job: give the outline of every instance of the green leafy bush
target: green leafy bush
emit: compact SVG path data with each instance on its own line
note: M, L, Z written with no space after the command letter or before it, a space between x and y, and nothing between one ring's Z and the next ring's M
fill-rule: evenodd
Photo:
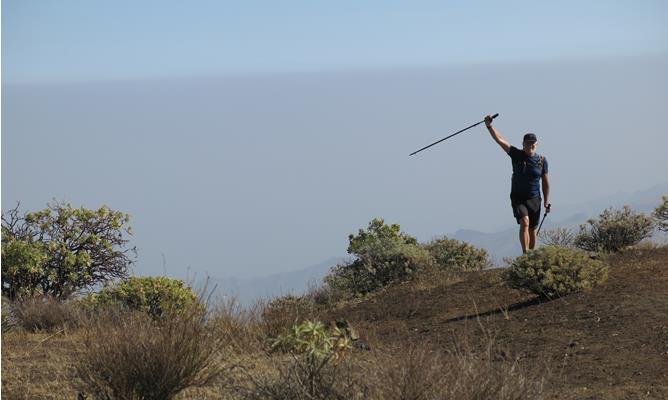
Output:
M277 338L273 343L273 348L290 353L292 357L288 364L278 366L278 378L267 382L257 379L251 395L243 397L255 399L305 399L349 399L358 398L346 380L341 378L339 373L343 366L342 362L351 349L351 341L344 330L334 327L329 328L318 321L305 321L295 325L286 333Z
M545 246L518 257L504 273L504 278L511 287L528 290L544 298L556 298L564 295L582 290L588 290L601 283L607 279L608 268L602 261L593 259L585 252L575 249L552 246Z
M630 246L636 245L642 240L651 236L654 229L654 222L651 217L641 213L636 213L626 206L621 210L605 209L598 218L590 219L587 223L580 226L580 232L575 238L574 242L575 246L581 249L589 251L606 252L616 252Z
M335 290L357 294L365 294L383 287L393 282L404 281L412 277L419 270L430 266L433 261L427 250L416 245L404 243L394 240L385 240L368 244L364 254L359 255L356 260L333 267L329 275L325 277L325 282Z
M491 262L486 251L478 248L470 244L453 239L444 237L435 239L430 242L423 245L432 257L436 265L439 268L446 271L477 271L491 266Z
M144 312L154 318L159 318L173 312L197 306L199 301L195 292L181 280L162 277L132 277L114 286L103 288L99 293L90 295L85 302L95 307L114 306L126 307L131 310Z
M660 206L656 208L653 214L654 218L657 220L657 226L661 231L668 232L668 196L663 196L662 198L663 202Z
M318 321L313 321L307 320L291 327L288 332L281 335L273 341L272 348L282 350L297 355L302 355L316 364L326 362L330 359L338 359L346 354L351 348L351 341L345 331L335 326L329 328Z
M20 296L47 295L63 300L80 290L127 276L129 267L132 262L128 255L135 248L127 248L126 234L130 236L129 215L112 210L104 206L95 211L84 208L74 208L69 204L55 202L42 211L20 215L17 207L2 215L2 294L13 300Z
M325 277L325 281L331 288L356 294L364 294L381 288L392 282L405 280L412 276L416 271L432 264L433 260L426 249L418 245L416 239L400 231L400 226L396 224L386 225L383 219L375 219L370 222L367 230L360 229L358 235L349 235L349 241L348 252L356 256L355 260L334 266L329 275Z
M39 291L39 284L44 278L44 265L48 259L47 252L43 243L20 240L15 239L3 232L2 245L2 293L11 299L18 299L24 297L29 298L33 296L34 292Z
M384 220L379 218L374 218L369 224L367 230L359 229L357 235L349 234L349 245L347 250L349 254L364 255L370 251L370 247L379 242L392 241L408 244L417 245L417 239L400 231L400 225L396 224L389 225L385 224Z

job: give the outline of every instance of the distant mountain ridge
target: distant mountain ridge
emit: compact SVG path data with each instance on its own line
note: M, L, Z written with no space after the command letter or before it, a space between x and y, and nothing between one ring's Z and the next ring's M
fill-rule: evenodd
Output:
M310 285L320 285L323 279L329 272L332 267L344 261L343 257L333 258L303 269L250 278L238 278L234 277L220 278L213 277L208 280L208 287L215 290L215 295L235 298L241 305L248 306L260 299L269 299L287 294L300 295L307 291Z

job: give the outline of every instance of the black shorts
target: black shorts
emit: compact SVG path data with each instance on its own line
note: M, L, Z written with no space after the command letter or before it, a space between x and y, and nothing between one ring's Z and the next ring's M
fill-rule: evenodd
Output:
M519 224L521 219L525 216L529 217L530 225L529 223L530 228L536 228L539 224L541 209L541 197L536 197L531 199L511 198L511 205L513 210L513 214Z

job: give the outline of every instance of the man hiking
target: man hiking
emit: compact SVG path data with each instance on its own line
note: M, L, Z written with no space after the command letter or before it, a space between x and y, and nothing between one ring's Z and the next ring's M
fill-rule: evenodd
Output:
M519 237L523 253L535 248L536 240L536 228L539 222L541 210L540 181L542 181L543 202L547 212L550 212L549 193L550 189L548 175L548 163L545 157L536 153L537 141L536 135L532 133L525 134L523 138L522 150L510 145L492 125L492 116L488 115L483 120L492 137L511 158L513 170L511 192L510 197L514 216L520 226Z

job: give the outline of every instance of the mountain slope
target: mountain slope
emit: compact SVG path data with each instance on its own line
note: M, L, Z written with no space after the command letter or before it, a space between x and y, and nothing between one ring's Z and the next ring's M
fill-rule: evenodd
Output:
M580 293L552 301L539 301L535 296L507 287L500 277L500 270L460 274L454 279L431 285L408 283L392 286L356 304L350 304L332 313L330 318L347 319L373 342L406 346L416 342L428 342L447 348L452 342L452 336L467 337L469 341L482 350L488 342L488 334L495 335L496 343L511 357L516 357L532 370L547 368L551 371L546 387L549 399L668 399L668 271L668 247L658 249L630 251L610 258L610 272L607 282L588 293Z

